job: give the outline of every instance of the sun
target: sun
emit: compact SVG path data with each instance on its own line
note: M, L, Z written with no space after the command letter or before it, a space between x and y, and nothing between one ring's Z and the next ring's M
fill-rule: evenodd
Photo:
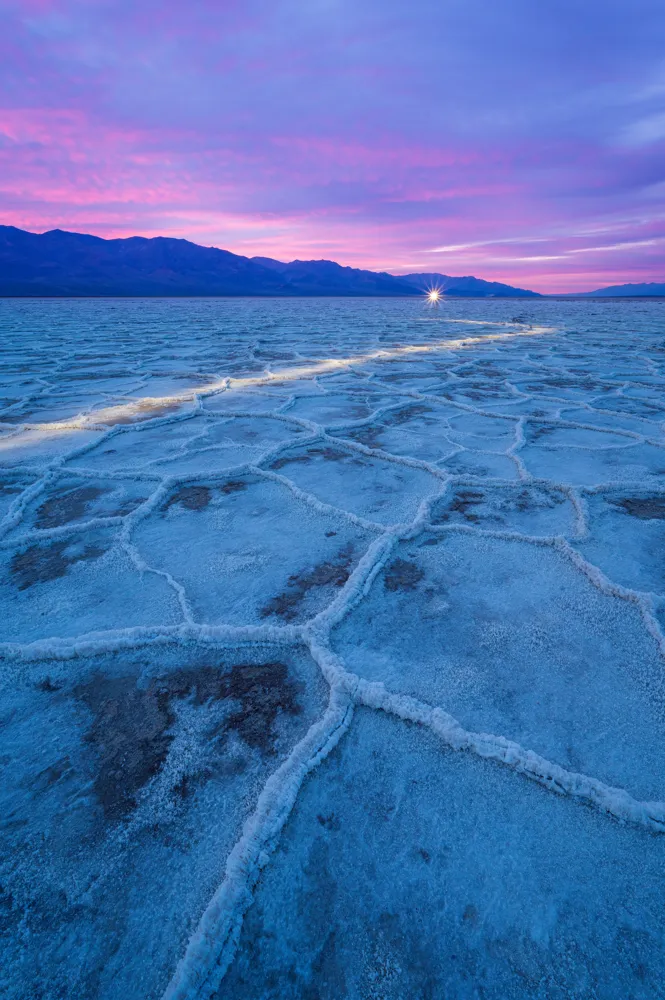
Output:
M443 296L441 288L435 288L427 289L426 296L426 300L427 304L434 306L438 305L442 300Z

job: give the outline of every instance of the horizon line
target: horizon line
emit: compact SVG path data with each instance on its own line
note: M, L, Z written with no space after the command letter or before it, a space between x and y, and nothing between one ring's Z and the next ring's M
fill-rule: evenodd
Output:
M186 237L157 234L151 235L133 234L129 236L100 236L94 233L56 227L38 232L13 225L0 223L0 228L10 229L36 236L43 236L52 233L63 233L76 236L87 236L107 242L121 241L135 239L150 241L160 239L182 242L205 249L213 249L249 260L269 259L285 265L297 263L332 263L340 267L377 274L385 274L398 279L420 274L460 280L470 278L492 284L499 284L528 293L524 296L514 295L505 298L529 298L533 296L545 298L565 298L594 297L595 293L605 292L609 289L665 284L665 279L642 282L621 281L583 291L569 291L541 292L511 283L513 279L499 281L495 279L481 278L473 274L464 274L451 275L436 271L407 271L403 273L369 267L360 267L355 264L342 264L330 257L295 257L287 261L264 254L247 255L221 246L199 243ZM105 295L101 293L90 295L37 294L33 295L0 295L0 299L29 298L237 298L348 298L399 298L403 296L378 293L366 296L360 294L348 293L340 295L299 293L286 296L255 294L189 295L176 293L165 295ZM665 292L661 294L631 294L616 295L598 294L598 298L652 298L657 299L665 297ZM452 298L504 298L504 296L463 295L465 296L446 296Z

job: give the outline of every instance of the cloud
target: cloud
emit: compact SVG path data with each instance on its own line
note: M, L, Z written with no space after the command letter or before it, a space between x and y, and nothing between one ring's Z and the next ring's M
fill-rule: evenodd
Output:
M665 112L660 112L641 119L626 126L621 133L620 139L626 146L642 146L660 142L665 139Z
M659 239L637 240L607 245L579 248L575 248L568 251L568 254L589 253L598 253L631 249L639 247L652 246L665 241L661 238Z
M428 253L441 254L447 269L482 266L486 277L556 283L557 277L533 275L538 262L552 261L566 275L583 272L585 255L611 256L627 275L662 277L665 261L654 223L659 186L665 182L661 141L664 137L662 34L665 18L662 0L637 0L630 6L598 0L535 5L529 0L446 0L418 0L406 7L401 0L311 0L224 0L141 0L0 0L5 28L0 43L0 205L4 221L37 229L61 225L100 233L160 232L213 242L241 252L272 253L283 257L336 256L345 262L390 268Z

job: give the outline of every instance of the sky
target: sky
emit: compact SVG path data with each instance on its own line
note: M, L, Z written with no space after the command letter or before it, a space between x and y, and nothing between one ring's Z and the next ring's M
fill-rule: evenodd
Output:
M106 237L171 235L249 255L334 261L396 273L435 272L499 280L545 292L580 291L628 281L665 281L665 0L151 0L0 0L0 222L39 232L57 227Z

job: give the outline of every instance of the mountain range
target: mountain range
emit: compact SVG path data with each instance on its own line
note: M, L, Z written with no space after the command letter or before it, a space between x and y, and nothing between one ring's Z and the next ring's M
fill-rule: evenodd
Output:
M458 278L430 273L399 276L344 266L325 260L281 262L267 257L246 257L216 248L200 246L186 240L165 237L110 239L58 230L37 234L9 226L0 226L0 296L402 296L421 295L426 288L436 285L452 296L471 296L536 297L537 293L471 277Z
M471 276L455 277L433 272L398 275L343 266L329 260L295 260L287 263L263 256L247 257L217 248L201 246L186 240L167 237L108 239L56 229L39 235L10 226L0 226L0 296L416 296L435 286L449 297L542 297L536 292ZM651 283L613 286L575 295L583 297L665 296L665 284Z
M457 297L542 297L539 293L497 282L491 282L471 276L459 277L453 277L438 273L428 272L412 273L398 278L406 285L415 285L421 293L423 289L435 287L441 290L446 296Z
M586 293L578 293L584 297L665 297L665 283L660 283L652 282L648 283L626 284L610 286Z

